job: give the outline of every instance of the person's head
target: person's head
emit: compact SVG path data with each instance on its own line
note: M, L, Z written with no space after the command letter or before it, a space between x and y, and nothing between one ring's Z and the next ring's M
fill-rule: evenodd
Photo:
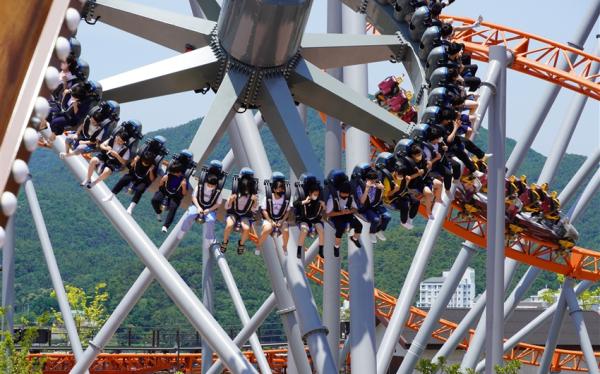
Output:
M308 196L309 196L311 200L316 200L319 198L320 194L320 187L316 184L312 184L308 186Z
M443 4L436 2L430 6L430 13L432 18L437 19L441 13L444 6L443 5Z
M440 113L440 122L443 124L447 124L456 119L457 114L456 110L455 110L451 108L443 108Z
M60 64L60 70L64 73L70 72L69 71L69 63L66 61L61 61Z
M87 94L87 91L83 83L79 83L74 85L71 88L71 95L74 99L81 100L85 98Z
M123 132L118 132L115 137L115 143L121 145L125 144L126 143L128 139L127 135Z
M206 177L205 182L205 188L212 190L216 188L218 183L219 179L216 175L212 174L208 174Z
M285 185L284 181L279 180L275 180L272 185L272 191L276 196L281 197L285 192Z
M340 186L338 190L339 197L343 199L344 199L348 198L351 192L351 185L348 181L344 181Z
M453 28L451 24L444 22L441 27L441 37L443 38L447 38L451 36L453 31Z
M250 195L251 193L251 179L247 177L243 177L239 179L238 184L238 194L241 195Z
M416 145L414 145L410 148L409 152L409 156L414 160L419 163L422 159L423 155L421 148Z
M365 176L365 178L368 182L375 183L379 178L378 174L375 170L371 169L369 170L368 170Z
M451 43L448 48L448 55L449 53L451 59L453 59L457 58L461 56L464 49L464 44L462 43Z

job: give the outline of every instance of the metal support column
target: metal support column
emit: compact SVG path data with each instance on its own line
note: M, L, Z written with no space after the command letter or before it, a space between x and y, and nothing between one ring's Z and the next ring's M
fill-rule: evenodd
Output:
M568 306L570 315L579 337L581 349L583 353L588 369L588 372L592 374L598 374L600 373L597 360L596 360L594 352L583 316L583 313L572 287L572 279L566 277L563 286L565 293L565 301Z
M293 312L297 311L292 296L286 286L284 275L281 265L276 255L277 248L274 240L266 240L261 251L268 272L272 287L278 301L279 312L288 338L289 350L292 354L297 371L302 374L310 372L308 361L302 340L302 335L298 319L300 320L305 317ZM248 122L243 125L238 127L243 140L241 146L245 148L245 153L249 159L249 166L254 169L256 176L260 179L266 179L270 178L272 171L257 128L253 117L248 112L248 116L243 118L248 118ZM260 140L259 147L251 140L257 138ZM259 182L259 187L264 195L264 185ZM233 152L238 152L235 148Z
M448 339L434 356L432 360L435 363L441 357L447 358L451 355L468 333L469 330L481 316L486 306L486 292L484 291L479 297L475 304L463 318ZM519 263L512 259L507 259L504 270L504 291L506 291L515 272Z
M573 206L568 213L571 222L575 221L576 219L580 217L589 204L592 199L600 187L600 167L596 172L593 177L585 188L577 202Z
M209 313L214 314L214 259L211 252L211 245L215 242L215 238L207 238L208 230L203 227L202 250L202 302L204 306ZM205 373L212 365L213 350L212 348L206 339L202 339L202 373Z
M71 372L73 374L79 374L85 372L92 364L96 358L102 351L109 342L123 322L151 284L154 278L149 269L145 268L128 291L101 328L90 342L84 353L82 358L78 360ZM177 236L181 229L185 217L183 217L174 227L159 249L159 252L168 259L174 252L181 240Z
M218 245L212 245L211 248L213 257L214 257L221 272L225 283L228 290L237 313L243 326L248 325L250 318L246 308L224 254L222 254ZM265 356L261 345L257 335L255 333L250 336L249 340L260 370L262 374L271 373L271 370Z
M508 170L507 174L515 174L524 160L531 146L546 118L562 86L552 84L546 85L545 92L538 95L540 98L539 104L532 106L534 108L539 108L533 113L533 117L528 126L521 140L518 141L507 163ZM578 25L575 33L569 44L573 45L577 48L583 49L584 43L594 26L600 13L600 0L593 0L588 2L588 6L585 11L581 13L585 17ZM576 56L569 53L568 60L564 59L560 61L557 68L561 70L567 69L573 62Z
M505 260L504 249L505 214L504 192L506 121L506 46L492 46L489 53L491 64L499 64L502 68L501 73L496 85L496 91L490 111L490 119L488 127L488 134L489 150L492 155L488 163L487 235L486 290L489 298L486 310L486 324L487 330L490 334L486 342L486 355L491 361L490 369L487 373L492 374L494 366L503 364L502 346L504 321L503 316L504 288L503 289Z
M542 374L549 373L551 369L552 358L557 344L559 334L563 321L567 306L566 301L566 286L571 288L571 283L570 278L567 277L561 290L552 321L544 347L545 347L543 355L540 361L540 368L539 373Z
M451 186L450 198L444 193L443 204L435 204L433 212L434 216L441 218L428 221L407 276L381 343L377 355L377 373L382 374L386 373L394 352L394 348L399 339L419 284L423 276L427 262L431 255L435 242L441 231L443 221L442 217L446 216L455 192L455 186ZM481 86L479 104L477 111L480 119L473 124L473 136L476 134L491 100L493 93L492 87L494 87L501 73L502 66L491 64L485 80L486 84ZM478 318L486 302L478 302L466 317ZM456 343L445 344L447 351L446 356L457 346L461 339L455 337ZM465 334L473 321L469 320L468 324L463 324L461 336ZM470 242L466 242L462 245L474 245ZM452 335L447 343L454 339Z
M560 127L559 132L556 136L553 146L551 147L552 151L548 156L538 179L538 184L547 183L552 182L558 168L559 164L565 153L589 97L575 92L568 110L565 115ZM590 69L589 76L593 76L597 74L600 69L600 63L594 62ZM600 55L600 34L596 36L596 45L594 55Z
M505 341L503 347L503 352L506 353L513 349L517 344L525 339L527 335L542 325L546 323L548 319L554 315L558 307L558 303L554 303L517 332ZM590 281L582 281L575 287L574 291L577 297L594 284ZM485 366L485 360L482 360L477 364L476 371L478 373L483 371Z
M230 370L242 373L255 373L256 371L239 350L214 318L205 308L190 288L163 255L159 253L156 247L130 215L126 213L124 208L117 199L105 200L111 193L104 183L100 183L88 192L101 213L105 215L142 261L147 266L169 296L199 333L206 339L225 361ZM78 180L83 180L87 172L87 163L82 157L70 157L65 163ZM61 136L53 144L53 148L56 153L64 152L64 142Z
M340 257L334 257L334 229L330 226L325 224L325 246L324 251L325 259L323 281L323 323L329 331L327 338L330 349L334 357L336 367L340 368L340 360L335 358L339 350L340 324L340 276L341 264ZM328 115L326 124L325 141L325 171L341 167L342 160L341 139L342 134L340 121ZM342 5L340 0L327 0L327 33L342 33L341 15L342 11ZM331 69L327 72L338 80L342 80L342 68Z
M417 334L411 343L410 347L405 356L397 373L402 374L402 373L411 374L414 370L427 345L432 333L438 325L439 319L449 302L457 288L473 256L477 250L475 246L464 244L456 258L441 289L420 328Z
M77 329L69 303L60 272L41 210L33 184L30 178L24 183L25 192L34 222L41 244L42 249L54 290L55 290L58 304L65 326L71 347L77 361L83 356L83 351Z
M6 331L12 335L13 334L14 320L14 313L15 291L14 285L15 275L15 228L15 215L14 215L8 219L5 232L6 232L5 244L2 249L2 307L4 311L4 316L2 320L2 330Z
M566 187L562 190L558 197L558 198L563 206L567 204L573 196L574 197L577 190L582 184L589 174L597 168L600 161L600 147L595 152L586 159L582 165L575 174L570 180Z
M240 348L244 344L257 329L266 319L270 313L272 309L274 309L277 303L274 293L271 293L265 301L259 308L247 325L245 325L235 338L234 341ZM317 246L311 246L307 251L305 265L311 263L317 254L318 248ZM207 374L216 374L222 372L222 364L220 360L217 360L211 369ZM288 349L288 355L291 353Z
M81 373L88 369L104 347L110 340L150 285L154 278L148 268L145 268L125 295L108 319L89 344L84 353L82 359L78 361L72 371L73 374ZM171 231L159 249L160 253L167 258L171 256L183 238L183 236L178 237L184 221L186 217L184 215ZM228 172L232 167L234 161L232 156L223 158L223 169ZM206 237L206 233L202 237Z
M348 240L348 270L350 278L350 324L352 332L351 337L351 370L360 373L374 373L376 369L375 305L374 300L374 269L372 243L369 238L369 223L363 223L362 248L357 248L352 242ZM369 161L370 141L369 134L355 128L349 127L346 131L346 148L353 151L346 153L346 169L349 174L357 163ZM354 65L343 68L344 83L350 88L363 95L368 96L368 70L366 65ZM344 34L365 34L366 18L364 14L357 13L352 9L342 6L342 30ZM346 125L353 126L352 122Z

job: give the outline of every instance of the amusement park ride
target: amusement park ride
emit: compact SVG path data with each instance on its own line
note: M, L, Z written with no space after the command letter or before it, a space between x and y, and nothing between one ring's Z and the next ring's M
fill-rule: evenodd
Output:
M203 298L202 302L167 261L182 239L178 235L181 221L158 249L116 198L107 201L110 191L103 182L89 190L90 197L147 267L85 350L79 340L57 264L26 163L40 137L50 137L39 125L44 100L52 89L52 68L69 54L69 39L76 31L79 20L101 22L183 53L173 57L102 80L103 98L123 103L192 90L214 90L214 101L189 147L198 163L205 162L222 136L229 133L232 149L222 163L227 170L235 163L252 167L260 180L270 179L271 168L257 127L265 121L297 177L309 170L323 182L324 173L309 141L299 103L323 113L326 129L325 170L341 167L342 122L345 127L346 164L349 171L358 163L372 161L372 152L388 152L400 140L408 137L425 114L433 84L427 63L433 46L420 40L426 29L415 16L407 23L413 2L406 0L342 0L348 10L329 0L328 34L304 33L312 0L224 0L221 8L212 0L189 0L194 16L175 14L123 0L46 0L40 25L32 31L32 55L26 72L21 73L10 116L0 115L0 161L0 183L4 216L0 214L0 227L6 228L3 262L10 267L14 249L11 209L20 185L24 186L74 354L46 354L45 373L111 373L131 371L148 373L176 368L185 372L280 373L335 373L348 358L352 372L386 374L404 328L418 331L397 372L412 373L431 336L444 344L434 358L447 357L457 349L466 350L461 367L490 372L504 357L540 367L541 373L564 370L598 372L598 354L593 350L576 296L600 281L600 251L582 248L529 220L517 221L505 235L504 200L504 163L506 67L553 83L541 96L546 101L507 162L508 176L518 170L560 88L580 93L573 104L573 120L564 125L537 184L552 182L586 99L600 100L600 85L597 81L600 58L581 49L600 13L600 0L588 0L585 20L580 23L569 46L485 21L479 28L456 32L452 41L461 42L473 58L491 65L479 91L479 102L473 135L490 107L490 152L486 196L482 195L475 210L468 209L457 186L434 209L435 219L428 222L398 299L374 288L373 244L365 239L361 247L348 243L348 272L341 270L339 258L333 256L333 232L328 228L324 258L317 257L317 245L312 245L301 260L283 255L279 239L266 240L262 253L273 292L253 317L249 316L224 257L210 239L203 238ZM202 354L175 355L147 354L105 354L101 351L155 278L203 339ZM368 99L364 64L389 60L403 64L413 88L419 120L409 123ZM411 306L441 228L465 240L437 300L427 313ZM542 269L567 276L558 301L513 336L504 339L502 326ZM488 289L459 324L439 319L477 248L488 249ZM214 264L221 269L244 329L232 340L213 317L212 286ZM274 309L281 318L288 341L286 349L264 351L254 332ZM556 350L558 332L567 308L579 334L581 351ZM590 156L559 197L562 205L575 197L577 187L595 170L600 160L600 149ZM596 173L568 215L574 223L600 186L600 171ZM350 300L351 335L342 349L339 339L340 296ZM545 347L522 343L528 333L548 321L553 321ZM81 156L63 160L77 180L83 180L89 163ZM530 266L512 293L504 297L519 262ZM309 279L324 287L322 319L310 289ZM388 326L380 344L375 344L375 319ZM14 286L3 265L3 297ZM473 20L452 16L453 26L472 24ZM64 142L51 143L56 155L64 151ZM289 247L296 248L297 232L292 230ZM249 340L252 351L239 350ZM487 361L480 361L485 346ZM344 84L338 80L343 67Z

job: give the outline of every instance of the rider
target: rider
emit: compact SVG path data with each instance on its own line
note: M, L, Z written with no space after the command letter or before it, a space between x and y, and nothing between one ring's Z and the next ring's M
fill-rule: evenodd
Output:
M289 236L289 230L288 219L291 208L291 189L288 182L282 173L278 172L273 172L271 180L264 180L265 190L265 196L262 201L260 207L261 213L263 220L261 234L258 243L258 248L262 248L262 244L266 241L269 235L276 234L282 235L284 252L286 253ZM256 255L261 254L257 248Z
M228 174L223 169L222 163L217 160L212 160L209 164L204 166L196 173L197 183L192 195L192 204L188 209L181 230L178 234L178 239L182 239L186 232L190 229L194 222L203 223L205 231L204 234L205 238L211 241L215 240L215 234L214 229L216 221L216 211L220 208L221 204L220 196Z
M247 167L240 169L239 175L233 177L232 193L226 204L227 213L226 226L224 232L223 240L220 246L221 252L224 253L227 249L231 232L235 228L236 230L241 229L242 233L238 245L237 252L240 256L245 250L245 243L249 236L250 230L254 215L258 210L258 182L254 175L254 171Z
M347 179L340 183L337 187L331 186L326 206L326 215L331 222L335 229L334 256L339 257L341 243L342 237L347 229L353 229L353 234L348 238L359 248L361 248L360 237L363 227L361 223L354 214L358 212L356 202L351 193L353 188ZM323 258L322 248L320 247L319 255ZM339 173L343 173L340 169Z
M404 172L407 176L409 180L408 185L409 192L416 198L420 195L422 195L425 208L429 219L433 219L432 208L434 196L432 190L433 183L432 178L428 175L429 171L426 159L424 158L422 149L410 139L403 139L397 144L395 152L397 159L403 164Z
M127 213L132 214L133 210L140 200L143 194L156 178L161 162L164 156L168 154L168 150L164 146L166 139L161 136L156 136L148 141L145 145L138 153L129 166L129 172L123 175L111 190L114 195L118 194L124 187L128 187L128 192L135 193L128 208Z
M130 120L122 123L107 140L100 145L100 152L94 157L90 161L86 178L80 185L85 186L89 189L110 176L113 172L117 172L128 163L131 154L134 153L138 142L142 137L142 124L136 120ZM99 173L99 177L92 183L91 179L94 169L100 164L102 164Z
M296 182L297 194L294 204L296 219L300 229L300 233L298 241L297 254L297 258L300 259L304 251L304 245L306 236L315 232L318 234L318 240L320 253L324 245L324 239L323 216L325 209L325 204L322 200L321 191L321 184L315 176L309 174L301 175L300 182Z
M193 154L187 150L183 150L178 154L174 155L167 168L167 174L162 177L160 181L158 190L151 199L151 203L157 215L157 221L162 221L162 212L168 210L167 216L161 230L164 234L167 232L174 219L177 210L183 199L187 194L189 187L189 183L188 178L195 168L195 163L193 160Z
M376 243L378 239L383 241L387 240L382 232L386 230L391 218L383 204L383 195L384 187L376 170L367 164L360 164L355 167L352 175L352 179L356 186L354 192L360 215L364 215L365 219L370 222L370 238L372 243Z
M62 152L58 155L62 160L66 157L83 154L88 154L97 149L98 144L102 143L111 133L115 124L119 121L120 109L119 104L111 100L100 102L97 106L92 108L82 124L76 132L72 132L65 137L65 146L66 152Z

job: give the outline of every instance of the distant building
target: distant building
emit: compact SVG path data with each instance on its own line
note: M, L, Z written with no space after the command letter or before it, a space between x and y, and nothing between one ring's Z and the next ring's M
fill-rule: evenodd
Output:
M538 291L536 295L532 295L525 299L520 302L517 307L519 309L546 309L557 300L559 296L559 292L548 288L543 288ZM588 310L600 312L600 297L595 297L586 301L592 305L588 305L582 306L584 310ZM548 304L542 297L546 292L551 292L554 291L554 296L553 300Z
M475 270L469 267L465 272L459 284L447 306L449 308L472 308L475 298ZM420 308L430 308L441 290L448 275L447 271L443 272L442 277L434 277L426 279L420 283L420 293L417 305Z

